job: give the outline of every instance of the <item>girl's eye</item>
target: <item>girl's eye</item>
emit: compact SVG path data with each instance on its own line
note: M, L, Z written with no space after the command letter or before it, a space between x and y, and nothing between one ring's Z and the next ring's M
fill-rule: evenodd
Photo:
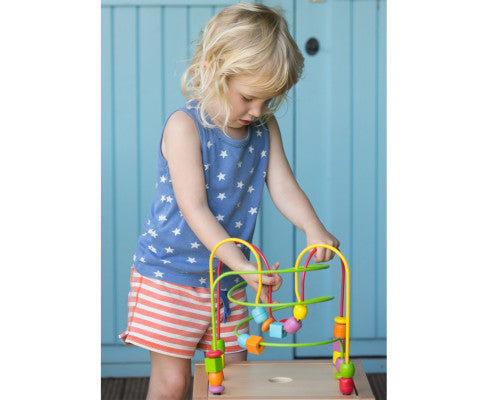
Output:
M249 99L243 96L241 96L244 102L251 102L251 99Z

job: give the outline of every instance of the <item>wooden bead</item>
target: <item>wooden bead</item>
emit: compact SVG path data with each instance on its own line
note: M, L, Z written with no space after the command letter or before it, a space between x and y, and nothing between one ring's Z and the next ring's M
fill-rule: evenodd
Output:
M210 393L215 394L219 394L223 392L225 388L223 385L220 385L216 386L209 386L208 390L209 390Z
M276 321L272 318L267 318L263 323L261 327L261 329L263 332L267 332L269 330L270 324L271 324Z
M307 309L306 305L296 305L293 310L293 315L297 321L302 320L306 317L307 313Z
M351 394L353 390L353 379L351 378L345 378L343 377L339 379L339 388L342 394L347 395Z
M249 334L240 334L238 337L237 341L239 346L242 348L246 349L246 343L250 336Z
M287 336L286 330L285 332L284 329L284 324L281 322L274 322L270 324L269 329L269 336L274 338L278 338L280 339Z
M337 359L341 357L341 352L339 351L334 351L333 354L333 363L335 366Z
M268 320L268 314L266 310L264 308L260 307L256 307L253 311L252 309L252 314L254 321L258 324L263 323L267 318Z
M340 341L338 340L332 343L332 350L335 351L340 351L341 349L340 345ZM342 345L344 352L345 350L345 340L342 340Z
M284 330L290 334L294 334L295 333L302 327L302 323L301 321L297 321L295 317L293 316L286 320L286 321L284 324Z
M211 358L215 358L220 357L223 353L222 351L218 350L210 350L206 352L206 357Z
M334 337L344 339L346 338L346 325L342 324L335 324L334 327Z
M205 368L206 372L210 373L213 372L218 372L222 370L223 368L223 364L222 357L212 358L207 358L207 357L204 359L205 363Z
M208 374L208 376L209 384L213 386L218 386L222 384L223 380L223 375L222 371L218 371L220 372L213 372Z
M251 335L247 341L246 342L246 346L248 351L254 354L261 354L265 348L265 346L261 346L260 344L262 341L262 337Z

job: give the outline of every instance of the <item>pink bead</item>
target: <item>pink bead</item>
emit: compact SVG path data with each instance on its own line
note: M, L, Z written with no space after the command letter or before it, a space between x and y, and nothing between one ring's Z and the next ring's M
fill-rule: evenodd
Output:
M284 330L289 333L292 334L296 333L302 326L302 322L301 321L297 321L295 317L293 316L292 315L284 324Z
M332 350L340 352L341 350L340 345L340 341L338 340L332 343ZM345 351L345 340L342 340L342 343L344 351Z
M210 384L208 389L209 391L210 392L214 394L219 394L223 392L225 388L223 385L214 386L210 386Z
M337 359L335 365L337 372L340 372L340 367L344 361L344 359L340 357L338 358Z

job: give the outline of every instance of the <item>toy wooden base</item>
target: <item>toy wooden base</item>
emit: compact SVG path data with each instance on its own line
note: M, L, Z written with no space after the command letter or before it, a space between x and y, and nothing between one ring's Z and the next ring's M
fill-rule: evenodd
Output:
M339 382L334 376L335 368L331 361L303 360L296 361L251 361L229 364L224 369L224 380L222 384L226 387L222 395L215 395L208 392L208 379L204 363L196 363L194 373L193 400L220 399L250 399L254 400L261 399L304 399L308 400L317 399L323 400L328 399L346 399L375 400L360 360L351 360L355 367L354 384L354 392L349 395L341 395L339 388Z

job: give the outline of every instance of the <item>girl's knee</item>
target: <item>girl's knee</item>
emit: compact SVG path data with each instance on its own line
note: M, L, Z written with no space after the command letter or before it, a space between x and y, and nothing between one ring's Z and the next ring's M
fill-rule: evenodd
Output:
M172 371L174 372L166 372L164 375L150 378L149 390L148 393L147 400L182 400L186 398L188 389L190 385L190 376Z

